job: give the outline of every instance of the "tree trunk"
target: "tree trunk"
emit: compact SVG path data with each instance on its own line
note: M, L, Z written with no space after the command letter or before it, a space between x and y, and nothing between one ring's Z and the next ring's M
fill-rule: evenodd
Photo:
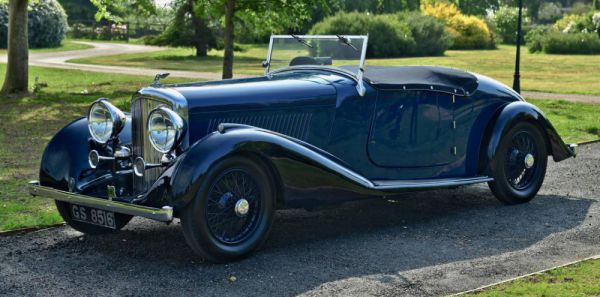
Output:
M196 57L206 57L208 49L208 27L205 20L196 16L192 16L192 22L194 26L194 37L195 41Z
M233 19L235 11L235 0L226 0L225 11L225 19L224 42L224 50L223 67L223 71L222 78L225 79L232 78L233 64L234 52L233 54L234 44L234 26Z
M28 34L27 30L28 24L28 13L27 8L28 4L28 0L10 0L9 5L8 46L8 58L4 83L0 92L4 94L17 94L21 95L28 93Z
M194 31L193 40L194 46L196 50L196 57L206 57L208 48L208 27L205 19L201 17L196 13L195 0L188 0L187 3L189 12L191 16L191 20Z

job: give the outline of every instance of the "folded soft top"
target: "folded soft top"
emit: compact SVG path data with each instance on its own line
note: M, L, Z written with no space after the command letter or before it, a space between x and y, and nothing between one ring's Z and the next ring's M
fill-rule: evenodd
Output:
M468 96L474 92L478 86L478 80L476 76L467 72L451 68L428 66L370 66L365 69L364 77L367 82L375 88L384 89L423 90L435 90L461 96ZM355 72L356 67L341 67Z

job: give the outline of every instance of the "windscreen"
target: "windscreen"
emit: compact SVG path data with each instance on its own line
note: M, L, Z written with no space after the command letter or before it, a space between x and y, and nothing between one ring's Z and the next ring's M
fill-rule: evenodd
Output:
M267 72L289 67L314 65L321 66L331 66L340 67L355 74L362 65L366 48L366 36L308 36L282 35L280 36L272 36L268 59Z

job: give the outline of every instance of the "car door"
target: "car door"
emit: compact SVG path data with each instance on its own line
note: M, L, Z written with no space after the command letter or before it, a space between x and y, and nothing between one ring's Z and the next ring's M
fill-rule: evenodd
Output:
M440 166L453 162L456 158L455 137L455 126L453 116L453 95L440 92L416 90L412 91L400 90L380 90L378 94L367 148L370 159L375 165L383 167L417 167Z

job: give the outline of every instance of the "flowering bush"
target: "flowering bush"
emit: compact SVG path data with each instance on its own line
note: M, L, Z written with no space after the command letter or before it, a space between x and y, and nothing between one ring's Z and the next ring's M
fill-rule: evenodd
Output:
M477 17L463 15L454 4L445 2L424 2L421 6L421 10L422 14L434 17L446 25L446 30L450 33L453 38L453 44L452 48L457 49L486 49L495 48L494 37L487 24L481 19Z

